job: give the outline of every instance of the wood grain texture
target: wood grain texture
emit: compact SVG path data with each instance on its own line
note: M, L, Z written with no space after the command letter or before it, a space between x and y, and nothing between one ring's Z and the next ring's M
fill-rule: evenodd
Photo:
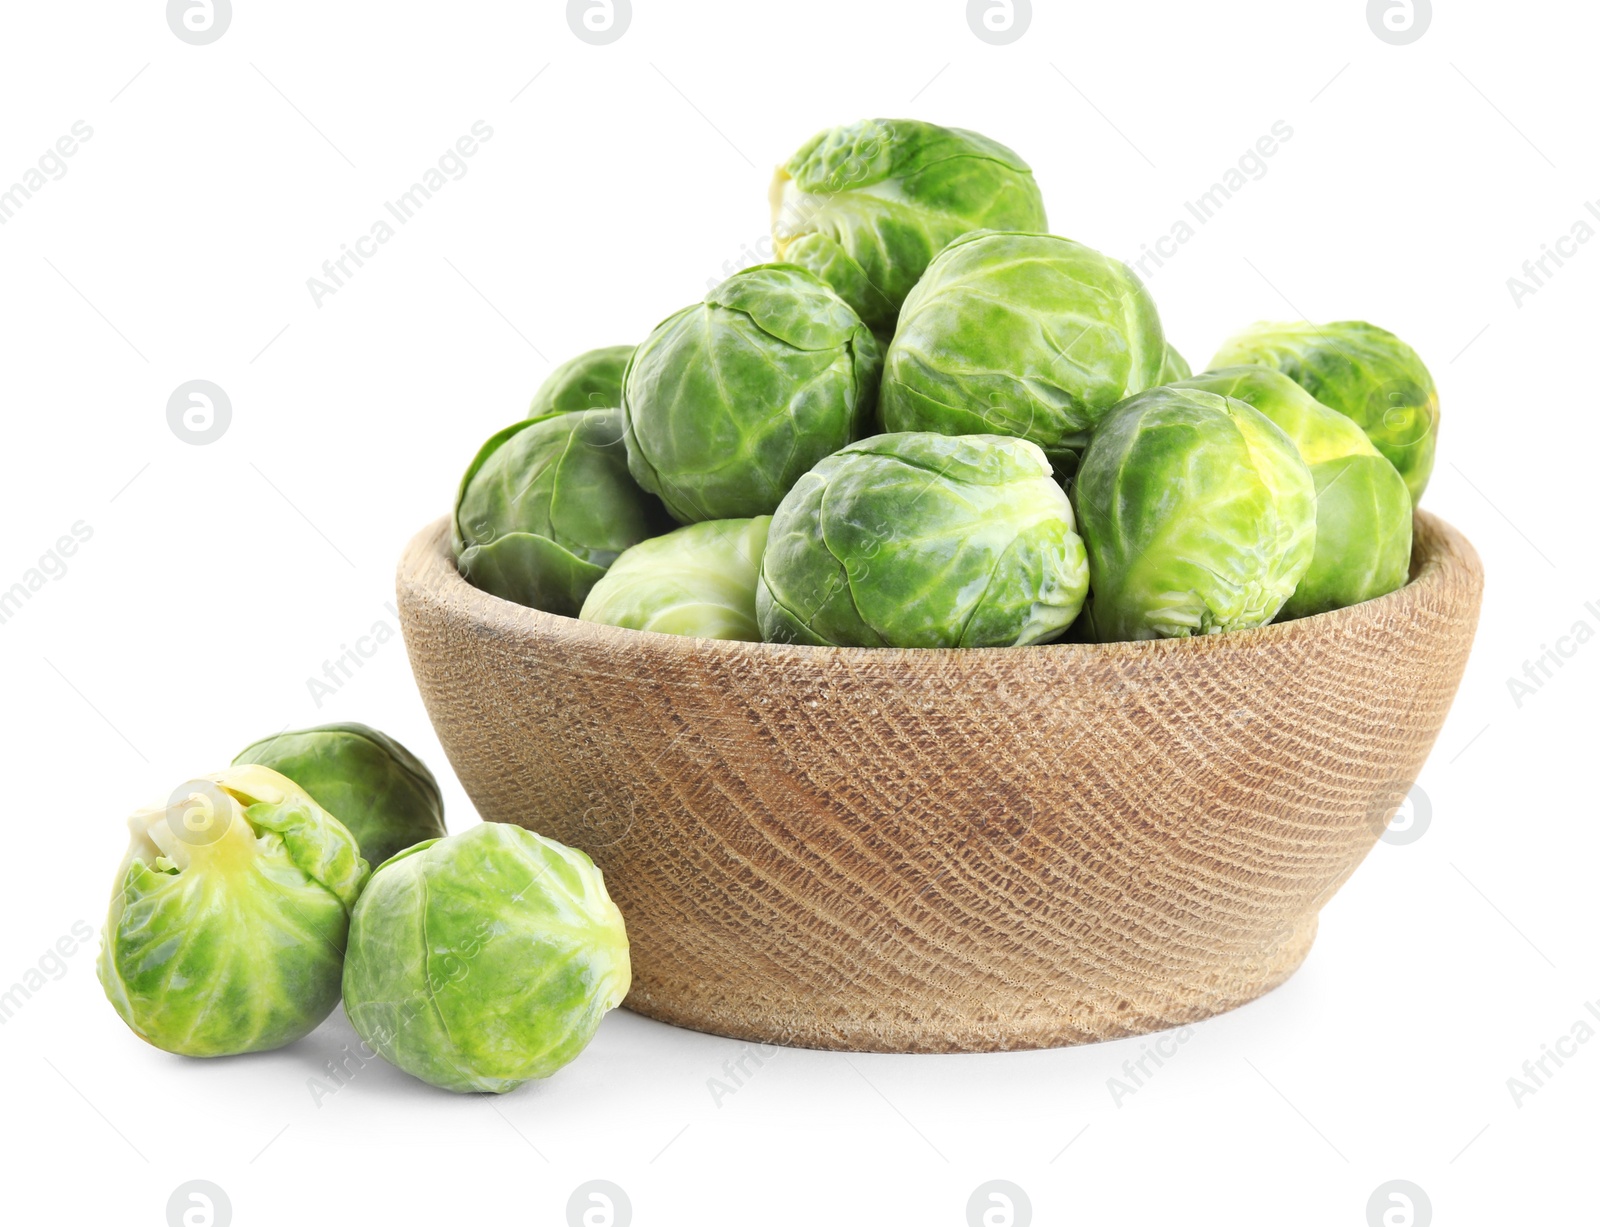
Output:
M1199 1020L1251 1000L1285 980L1308 954L1320 908L1370 850L1427 757L1458 687L1476 626L1483 574L1473 547L1444 523L1419 512L1412 583L1363 606L1232 635L1178 641L951 651L834 649L705 641L591 625L506 603L469 587L453 568L444 520L417 536L399 565L399 608L414 671L439 738L483 817L520 824L590 852L627 921L635 971L628 1007L667 1022L742 1039L858 1051L951 1052L1058 1046L1141 1033Z

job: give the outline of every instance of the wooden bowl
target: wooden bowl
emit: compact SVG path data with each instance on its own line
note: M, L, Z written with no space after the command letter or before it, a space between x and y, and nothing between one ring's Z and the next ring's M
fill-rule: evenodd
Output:
M1320 910L1382 833L1431 749L1460 681L1477 623L1483 572L1472 546L1442 521L1419 513L1412 581L1397 593L1333 613L1225 636L1156 642L970 650L833 649L696 640L584 623L505 602L472 588L456 573L443 520L413 540L398 569L399 608L414 672L440 740L484 818L517 823L590 852L627 921L635 975L627 1007L666 1022L747 1040L854 1051L943 1052L1052 1047L1142 1033L1202 1019L1249 1001L1283 982L1308 954Z

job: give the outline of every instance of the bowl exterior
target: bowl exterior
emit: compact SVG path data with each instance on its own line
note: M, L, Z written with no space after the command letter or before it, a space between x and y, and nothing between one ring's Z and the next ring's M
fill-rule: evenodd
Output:
M627 921L635 971L628 1007L671 1023L759 1042L866 1051L980 1051L1065 1045L1141 1033L1198 1020L1244 1003L1284 981L1308 953L1319 910L1367 854L1415 779L1454 699L1476 626L1483 574L1471 545L1443 523L1419 512L1412 583L1400 591L1356 607L1236 634L1181 641L952 651L834 649L702 641L593 625L516 606L471 589L455 571L443 522L419 534L400 563L399 610L417 683L452 764L484 818L520 824L590 852Z

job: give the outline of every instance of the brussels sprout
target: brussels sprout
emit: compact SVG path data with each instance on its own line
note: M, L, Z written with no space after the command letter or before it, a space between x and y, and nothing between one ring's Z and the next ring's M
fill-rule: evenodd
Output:
M1434 465L1440 411L1438 395L1430 372L1413 349L1393 334L1366 322L1346 321L1320 326L1308 324L1258 324L1227 342L1212 360L1212 370L1239 365L1268 366L1288 375L1316 399L1356 422L1405 479L1414 503L1419 503Z
M1288 435L1311 470L1317 493L1315 553L1311 564L1281 613L1294 619L1354 604L1391 592L1407 582L1412 540L1412 502L1403 480L1354 422L1323 405L1287 376L1266 367L1237 366L1203 374L1178 384L1236 398L1255 407Z
M484 445L461 481L453 523L453 548L460 572L475 586L498 597L558 614L576 616L590 589L623 550L654 534L663 518L658 503L634 483L627 470L621 409L600 409L548 415L518 423L496 434Z
M959 238L938 255L906 301L885 363L880 412L885 430L1014 435L1037 443L1055 463L1067 468L1101 417L1120 401L1159 383L1167 349L1154 303L1139 281L1124 265L1076 242L1048 235L984 232Z
M886 335L894 330L897 310L937 253L959 236L980 228L1039 231L1048 229L1043 202L1030 167L1011 150L976 133L913 120L866 120L822 132L806 143L776 174L771 191L775 248L779 259L805 267L827 281L873 330Z
M535 392L527 418L537 418L553 413L602 408L618 408L621 404L621 388L624 371L634 351L634 346L613 346L588 351L558 366Z
M1043 453L1033 444L1009 437L900 433L863 440L824 460L797 483L774 516L757 590L757 612L765 640L859 647L980 647L1034 644L1056 638L1074 621L1082 606L1089 581L1084 547L1074 528L1073 512Z
M416 845L380 867L354 911L343 984L346 1014L365 1042L398 1067L433 1085L455 1091L507 1092L531 1079L547 1077L576 1057L592 1038L604 1014L623 1000L632 978L623 919L606 892L602 875L586 854L512 825L486 822L460 835Z
M1159 379L1159 384L1169 384L1190 378L1192 370L1189 364L1175 347L1168 343L1165 350L1165 359Z
M259 764L284 774L334 816L355 836L364 859L376 866L417 841L444 836L443 804L438 785L428 768L400 743L361 723L343 723L277 734L251 744L235 758L234 765Z
M771 516L748 519L705 521L641 543L624 552L590 593L579 616L581 620L640 630L724 640L761 641L755 606L756 583Z
M290 780L261 765L245 765L184 784L165 805L139 811L129 821L131 844L118 874L97 968L106 996L132 1031L158 1048L189 1056L220 1056L280 1048L311 1032L337 1005L350 914L370 872L351 833Z
M1085 454L1072 493L1088 554L1093 594L1086 615L1092 637L1102 642L1225 632L1269 623L1293 592L1312 561L1316 518L1315 489L1309 469L1283 431L1247 403L1210 392L1180 387L1159 387L1128 400L1103 421Z
M762 265L737 273L708 294L704 302L682 310L659 325L636 352L623 383L628 464L640 485L660 496L673 516L683 523L770 514L797 479L817 461L858 437L871 415L882 358L872 334L842 299L809 272L786 265Z

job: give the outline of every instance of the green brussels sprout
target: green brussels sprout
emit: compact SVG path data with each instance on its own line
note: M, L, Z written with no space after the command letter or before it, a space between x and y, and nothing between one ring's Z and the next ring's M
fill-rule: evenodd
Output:
M634 351L634 346L613 346L588 351L558 366L535 392L527 417L535 418L554 413L591 409L620 407L622 381L626 366Z
M1286 434L1249 404L1210 392L1180 386L1157 388L1127 400L1103 421L1083 457L1072 492L1089 558L1092 596L1085 614L1091 638L1104 642L1227 632L1268 623L1288 600L1311 563L1315 543L1316 497L1311 473Z
M1167 349L1155 305L1141 283L1124 265L1076 242L1048 235L982 232L958 239L939 254L905 302L897 331L885 359L880 414L886 431L933 431L953 435L987 433L1019 436L1038 444L1057 465L1068 469L1099 420L1117 403L1160 382Z
M1287 375L1320 402L1356 422L1405 480L1414 504L1419 503L1434 465L1440 413L1439 400L1432 375L1414 350L1394 334L1362 321L1343 321L1321 326L1306 324L1258 324L1227 342L1212 360L1212 370L1247 364L1274 368Z
M186 1056L211 1057L281 1048L311 1032L337 1005L349 918L370 872L351 833L290 780L262 765L244 765L182 785L165 805L139 811L129 821L131 843L117 878L96 971L107 997L131 1030L156 1047Z
M576 616L593 585L623 550L655 534L663 518L657 501L636 486L627 469L621 409L598 409L552 414L518 423L488 439L461 480L453 522L453 547L459 570L470 583L494 596L557 614Z
M1412 539L1412 501L1403 479L1354 422L1320 403L1286 375L1264 366L1239 366L1201 374L1177 385L1225 395L1252 405L1287 434L1310 469L1317 492L1315 552L1310 566L1280 615L1297 618L1362 602L1402 587L1408 579Z
M1159 384L1168 384L1191 378L1192 370L1189 364L1175 347L1168 343L1165 350L1165 359L1159 379Z
M507 1092L531 1079L547 1077L575 1058L593 1037L604 1014L621 1003L631 983L628 942L622 917L606 892L602 875L586 854L518 827L486 822L459 835L415 845L380 867L354 910L343 984L346 1014L364 1041L389 1061L423 1081L453 1091Z
M797 267L769 264L743 270L712 290L704 301L668 317L639 347L626 373L623 393L628 464L639 484L660 497L673 516L682 523L770 514L797 479L815 463L859 436L871 415L881 367L881 353L871 333L843 300L813 275Z
M1041 449L1024 440L1000 436L900 433L865 439L825 459L799 481L774 515L757 590L758 620L766 641L861 647L988 647L1035 644L1059 637L1078 616L1088 587L1088 571L1083 543L1075 531L1072 509Z
M644 542L626 550L590 593L579 616L581 620L640 630L724 640L761 641L755 606L757 578L771 520L770 515L748 519L705 521Z
M289 778L343 824L359 842L361 855L372 865L380 864L411 844L446 834L442 799L437 782L427 767L399 742L362 723L342 723L277 734L254 742L235 758L234 765L261 764Z
M864 120L818 133L777 171L771 191L775 248L779 259L805 267L829 283L876 333L892 334L899 307L935 256L951 241L977 228L1042 231L1048 228L1044 204L1030 167L1011 150L977 133L913 120Z

